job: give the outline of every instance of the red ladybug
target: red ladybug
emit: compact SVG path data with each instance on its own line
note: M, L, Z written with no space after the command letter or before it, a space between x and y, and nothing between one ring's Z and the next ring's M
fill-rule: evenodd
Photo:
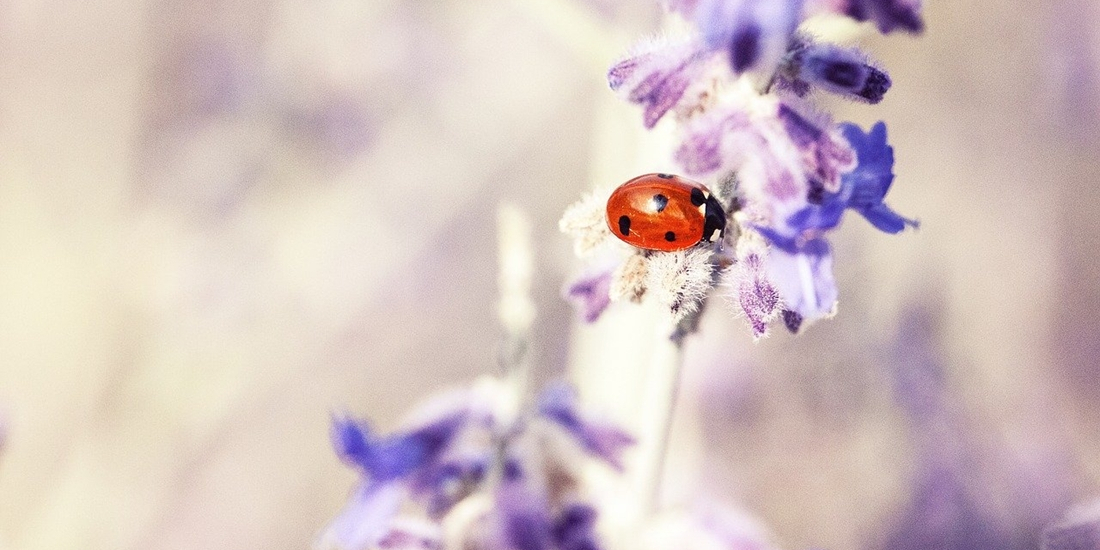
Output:
M721 205L704 185L681 177L667 174L647 174L632 179L618 187L611 195L607 203L607 224L612 233L625 242L639 248L662 251L677 251L692 247L701 241L714 242L720 239L726 225L726 215Z

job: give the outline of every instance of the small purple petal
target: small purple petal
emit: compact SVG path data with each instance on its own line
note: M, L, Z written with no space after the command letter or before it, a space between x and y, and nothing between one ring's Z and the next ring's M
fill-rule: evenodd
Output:
M676 161L682 168L686 174L695 176L704 175L718 170L723 164L721 153L721 148L723 136L723 126L719 124L710 125L696 124L692 131L688 133L674 155Z
M610 67L607 75L609 87L616 92L627 80L631 78L638 67L646 64L653 54L644 54L635 57L631 57L621 60Z
M549 386L539 395L537 409L542 416L555 422L569 432L587 452L605 461L617 469L622 469L622 452L636 441L633 437L613 425L601 423L584 418L577 409L575 390L567 384L557 383Z
M372 438L363 423L348 419L335 419L333 425L333 439L337 452L342 459L358 467L375 482L384 482L408 476L426 465L443 452L466 421L467 415L462 412L452 414L410 431L381 438Z
M900 29L912 33L921 33L924 29L924 23L920 13L920 0L852 0L847 15L859 21L873 21L882 33L889 33L896 29Z
M848 206L858 211L877 228L889 233L898 233L907 226L918 227L917 221L901 217L883 203L894 177L892 170L894 161L893 148L888 145L886 127L883 122L878 122L865 135L857 125L845 123L840 125L841 132L856 151L858 164L856 168L842 177L842 186L849 190Z
M617 62L609 69L607 77L611 89L627 101L641 105L644 110L644 126L650 129L669 111L678 105L684 97L685 90L697 79L708 57L693 42L686 42L669 44L657 42L645 46L640 53Z
M333 417L331 429L331 438L337 454L344 461L354 465L364 462L370 452L370 446L368 442L370 435L369 427L366 422L362 422L346 417Z
M763 260L759 254L753 253L740 259L736 273L738 278L736 282L737 302L741 310L749 322L755 338L763 337L767 332L768 322L774 317L780 302L780 294L768 279L764 271Z
M704 176L723 169L732 169L743 160L745 153L735 146L745 141L761 141L760 137L755 133L747 114L737 109L712 112L693 121L685 129L683 139L674 154L674 158L685 174L693 176Z
M778 247L771 250L767 267L769 279L774 282L786 308L811 321L831 315L834 310L838 294L832 270L832 258L828 244L824 239L814 239L800 245L798 253L792 253Z
M484 481L493 457L493 448L488 444L478 453L468 454L460 457L450 458L425 468L423 472L412 480L411 487L423 500L426 504L428 515L434 518L442 517L460 500L468 495Z
M582 277L571 284L566 290L565 294L573 303L575 308L579 311L585 322L590 323L595 322L610 304L610 297L609 293L613 271L607 271L599 274Z
M803 117L786 104L780 104L777 112L777 116L783 125L794 144L801 149L808 149L822 138L823 131Z

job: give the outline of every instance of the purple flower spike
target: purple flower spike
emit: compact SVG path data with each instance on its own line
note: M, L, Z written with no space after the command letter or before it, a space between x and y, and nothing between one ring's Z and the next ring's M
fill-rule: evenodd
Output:
M409 432L381 438L372 438L366 423L346 418L335 419L333 423L332 436L337 452L343 460L358 467L375 483L381 483L405 477L428 464L443 452L465 422L466 414L455 413Z
M701 73L708 57L693 41L672 44L654 42L643 45L640 52L615 63L608 71L609 86L623 98L644 107L644 127L651 128L669 111L678 105L685 97L685 93Z
M540 415L555 422L570 433L587 452L605 461L617 469L622 470L622 452L636 441L627 433L610 424L601 423L584 418L577 409L575 390L567 384L559 383L548 386L539 396L537 408Z
M594 275L582 277L571 284L565 291L565 295L572 301L586 323L594 323L610 304L610 289L613 270Z
M872 65L865 54L857 48L845 48L833 45L815 43L805 37L798 37L787 56L778 75L777 83L779 87L793 91L796 95L803 96L814 86L850 99L874 104L880 102L891 85L891 80L885 72Z

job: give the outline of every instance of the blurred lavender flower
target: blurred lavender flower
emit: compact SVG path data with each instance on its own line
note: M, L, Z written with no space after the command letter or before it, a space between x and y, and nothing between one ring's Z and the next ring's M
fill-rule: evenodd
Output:
M1028 451L1022 453L1018 442L1001 443L955 406L946 381L947 374L938 351L943 346L934 307L919 307L903 312L889 360L885 362L886 373L893 379L894 398L908 418L913 435L916 472L912 481L915 490L899 513L894 516L880 544L873 546L885 550L916 550L925 548L1022 550L1036 548L1040 530L1069 502L1073 460L1054 434L1023 434ZM1076 538L1084 525L1098 521L1094 505L1090 516L1072 513L1062 522L1047 529L1045 548L1093 548L1097 546L1073 546L1088 540Z
M888 75L857 48L819 43L797 29L805 16L828 12L877 21L882 29L913 28L919 20L919 4L894 1L714 0L666 0L667 10L681 14L694 26L694 32L685 38L646 42L608 70L608 83L621 97L643 107L643 125L650 129L664 116L672 112L681 137L672 157L686 175L718 181L714 195L726 207L725 218L732 221L722 238L675 252L642 251L620 244L620 263L607 284L608 301L603 300L603 279L578 281L570 286L587 322L594 321L609 303L625 297L637 301L648 295L668 308L674 322L681 323L701 311L710 292L720 281L734 289L736 310L746 318L756 338L766 335L769 323L779 318L792 333L835 312L839 293L832 273L832 252L825 235L838 226L845 210L854 209L880 230L895 234L918 223L898 215L883 202L893 180L893 150L887 142L885 124L879 123L866 134L853 124L837 124L803 100L814 87L871 104L881 101L892 84ZM587 255L611 242L601 198L610 195L610 189L591 195L567 209L559 227L574 237L578 255ZM751 70L767 77L763 93L754 83L760 79L738 75ZM762 238L769 246L742 246L742 241Z
M612 278L611 270L588 275L574 281L566 288L564 293L567 298L574 301L585 322L591 323L597 320L610 303L610 289Z
M360 471L363 480L348 504L320 537L316 547L348 549L385 548L440 548L444 545L442 525L458 506L478 494L489 495L492 502L459 536L475 536L497 541L495 548L576 550L598 549L592 529L597 511L579 499L579 472L583 456L595 457L616 468L621 468L621 453L634 439L614 426L593 420L580 411L573 389L563 384L550 385L539 397L535 409L519 416L507 413L509 392L495 380L485 380L471 388L439 396L418 407L413 421L405 429L386 437L373 434L365 422L344 418L333 420L333 444L340 458ZM399 516L400 507L410 498L426 512L424 518Z
M579 413L576 394L572 387L564 384L557 384L547 387L540 395L536 406L539 415L554 422L569 432L585 451L618 469L622 469L622 454L625 449L634 443L634 439L614 425L582 417Z
M886 33L899 29L912 33L921 33L925 27L921 13L921 0L808 0L809 11L814 12L832 13L847 16L859 21L873 21L881 32Z
M946 550L968 550L972 549L1013 550L1019 547L1013 543L1010 535L996 528L991 518L986 515L959 478L958 472L943 468L926 468L916 482L916 493L908 510L894 520L896 525L882 546L883 550L923 550L931 548Z

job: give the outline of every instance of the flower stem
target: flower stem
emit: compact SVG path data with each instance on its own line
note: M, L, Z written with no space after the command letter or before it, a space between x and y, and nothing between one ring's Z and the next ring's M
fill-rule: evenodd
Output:
M502 332L498 354L498 373L513 388L513 398L517 413L527 397L531 366L529 356L531 326L535 317L535 308L531 293L534 265L534 250L530 218L526 212L517 206L505 203L498 206L497 215L498 261L498 290L499 294L498 311Z

